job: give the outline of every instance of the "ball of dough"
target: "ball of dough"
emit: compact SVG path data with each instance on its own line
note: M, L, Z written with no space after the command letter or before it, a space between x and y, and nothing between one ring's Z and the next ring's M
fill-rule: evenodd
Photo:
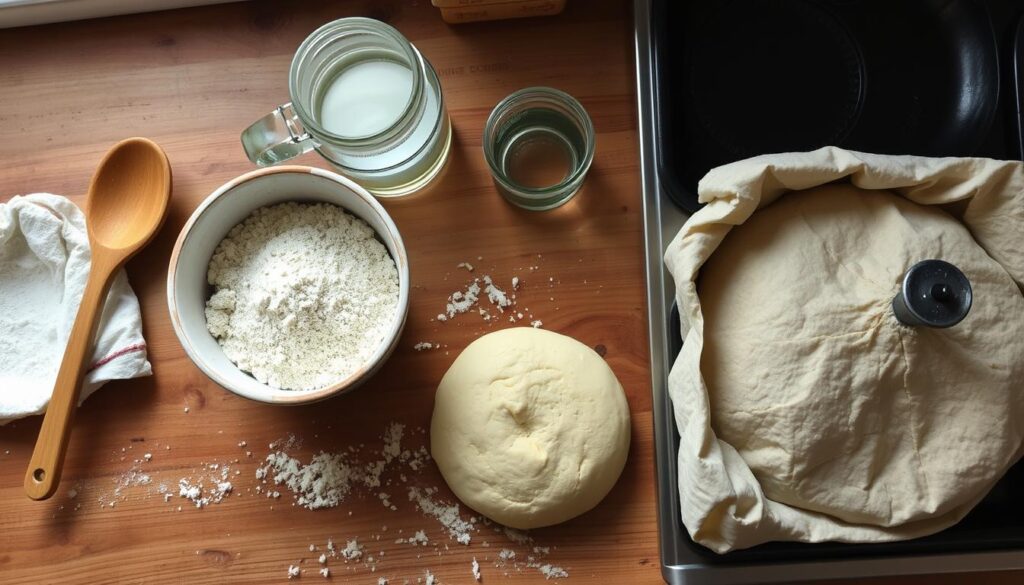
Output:
M991 486L1017 458L1024 427L1024 298L1009 274L980 247L965 226L937 206L923 206L883 191L864 191L846 183L787 194L732 230L701 270L699 289L705 325L701 370L708 389L714 432L739 452L770 499L803 509L820 512L850 523L895 526L944 514L974 501ZM962 323L947 329L904 326L895 319L891 305L906 270L920 260L939 258L958 266L972 282L975 304Z
M624 391L606 362L589 347L567 336L533 328L512 328L487 334L468 345L447 371L438 387L431 425L431 453L450 488L469 507L498 522L521 530L560 523L592 509L610 491L624 467L630 443L630 417Z

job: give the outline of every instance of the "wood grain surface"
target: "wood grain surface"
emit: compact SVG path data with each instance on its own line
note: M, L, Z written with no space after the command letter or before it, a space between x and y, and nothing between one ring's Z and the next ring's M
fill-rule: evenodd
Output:
M417 584L428 569L442 583L472 583L471 559L479 560L484 583L542 582L545 578L523 558L530 554L569 571L564 583L660 583L657 537L631 14L628 2L574 0L560 16L449 27L427 0L314 1L290 3L261 1L0 31L0 199L40 191L67 195L81 205L93 169L110 145L133 134L153 138L165 148L173 168L174 187L168 220L152 244L128 264L129 277L140 300L153 377L110 383L82 406L75 422L61 488L49 502L31 502L20 488L41 417L28 418L0 428L0 583L285 583L289 564L304 569L299 582L321 582L316 559L330 538L340 543L357 537L376 560L347 563L330 558L331 582ZM410 198L384 202L406 240L412 268L411 310L400 348L374 380L353 394L306 407L274 407L237 398L209 381L186 357L169 324L165 285L168 256L179 230L198 203L219 185L251 168L238 142L245 126L287 99L287 70L294 50L307 34L327 21L353 14L374 17L395 25L423 52L440 74L454 129L452 156L439 182ZM511 324L467 314L445 324L432 321L450 294L468 282L469 275L455 266L464 260L503 283L520 276L519 304L549 329L573 336L603 353L628 393L633 425L631 454L625 472L607 499L594 510L563 525L532 531L533 544L519 544L483 525L467 547L454 542L434 518L417 511L406 497L406 486L439 487L438 500L455 501L432 464L414 474L407 469L388 470L381 489L355 491L337 508L312 511L295 506L286 488L278 499L255 493L255 470L271 442L293 434L303 442L291 452L304 461L319 450L378 449L387 423L407 424L406 446L425 445L435 386L458 352L477 336ZM482 156L480 138L487 113L502 96L527 85L552 85L578 97L591 114L598 134L596 160L583 190L573 202L553 212L531 213L509 206L495 193ZM208 476L211 464L228 466L235 491L223 501L200 509L174 494L166 502L157 487ZM878 584L1012 583L1024 576L991 574L875 580ZM422 548L394 542L422 528L432 543ZM501 548L516 550L517 562L498 562ZM439 350L413 351L419 341L441 343ZM378 491L387 491L397 510L383 507ZM311 153L296 162L327 167Z

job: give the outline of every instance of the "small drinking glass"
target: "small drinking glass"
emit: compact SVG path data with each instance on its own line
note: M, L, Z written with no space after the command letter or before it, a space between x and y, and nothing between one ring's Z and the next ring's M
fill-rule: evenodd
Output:
M576 99L561 90L545 87L529 87L515 92L503 99L492 111L485 125L483 141L484 153L497 189L509 202L528 210L548 210L566 203L579 191L592 162L595 149L595 131L588 114Z

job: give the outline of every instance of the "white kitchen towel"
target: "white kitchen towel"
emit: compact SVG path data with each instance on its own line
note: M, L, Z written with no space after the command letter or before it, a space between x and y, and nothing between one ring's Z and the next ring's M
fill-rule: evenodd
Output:
M859 189L885 190L921 205L940 205L960 221L989 256L1002 266L1018 287L1024 288L1024 247L1019 244L1024 223L1024 167L1021 163L977 158L933 158L871 155L829 147L806 153L789 153L761 156L712 169L698 184L699 199L706 206L691 216L666 250L665 262L676 283L684 346L669 375L669 390L681 439L677 458L682 519L693 539L719 553L774 540L876 542L913 538L936 532L958 522L986 493L972 493L965 504L940 515L899 525L856 524L825 514L771 500L737 449L716 435L711 423L711 403L700 365L706 330L697 281L701 268L734 227L746 222L754 213L792 191L802 191L837 181L847 181ZM1019 459L1021 445L1006 445L1017 454L1011 460ZM1002 358L1003 347L991 347L992 355ZM932 422L937 425L944 413L935 411ZM789 330L776 332L780 338L791 334Z
M18 418L45 412L90 270L90 251L84 213L68 199L53 194L37 193L13 198L0 206L0 425ZM139 304L122 267L115 276L104 307L92 359L79 398L83 400L109 380L133 378L152 374L143 337Z

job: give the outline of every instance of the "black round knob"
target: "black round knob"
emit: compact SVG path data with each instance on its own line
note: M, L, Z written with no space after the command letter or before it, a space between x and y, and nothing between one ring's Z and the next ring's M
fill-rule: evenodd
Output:
M894 314L901 323L912 326L925 326L939 328L950 327L960 322L969 312L973 299L971 284L965 275L955 266L942 260L931 259L919 262L909 269L903 279L901 290L894 298L892 303Z

